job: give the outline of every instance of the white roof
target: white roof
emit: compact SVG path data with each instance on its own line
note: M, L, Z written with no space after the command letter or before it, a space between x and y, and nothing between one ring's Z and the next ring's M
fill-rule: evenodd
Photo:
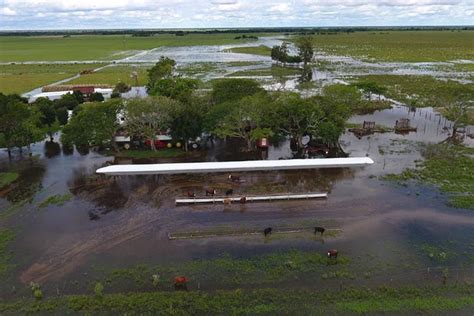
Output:
M373 160L367 157L358 157L354 158L334 158L312 159L273 160L238 161L222 162L175 163L151 164L114 165L98 169L97 173L112 175L139 175L162 174L196 173L217 172L257 171L287 170L304 169L329 168L360 167L373 164Z

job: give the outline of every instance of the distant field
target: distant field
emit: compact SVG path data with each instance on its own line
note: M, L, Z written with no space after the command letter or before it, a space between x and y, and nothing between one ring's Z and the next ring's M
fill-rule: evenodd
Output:
M47 65L0 65L0 92L5 94L16 93L21 94L31 90L75 75L81 71L86 69L97 68L105 64L49 64Z
M468 91L472 91L472 95L474 96L474 84L464 84L454 81L446 81L438 80L430 76L416 76L382 75L369 75L360 77L357 80L366 81L371 81L387 88L386 96L402 102L409 103L416 98L417 101L416 106L437 106L436 101L446 99L446 93L463 86Z
M91 35L64 37L60 36L16 37L0 37L0 62L46 61L56 61L111 60L128 56L138 51L150 49L162 46L183 46L206 45L219 45L239 43L244 43L253 40L243 39L237 40L233 38L238 34L190 34L183 36L178 36L171 34L162 34L150 37L139 37L112 35Z
M69 84L107 84L114 85L119 82L123 82L129 85L135 86L136 84L134 79L130 76L133 71L138 71L138 86L142 86L147 84L148 80L146 67L122 66L113 66L111 67L107 67L97 72L91 74L81 75L80 77L69 82Z
M315 35L316 51L322 51L331 54L350 56L366 59L371 59L379 61L422 62L448 61L450 60L465 59L474 60L474 31L391 31L387 32L366 32L342 33L327 35Z
M256 55L269 56L271 55L271 48L268 47L263 45L259 45L261 46L240 47L238 47L230 49L231 52L238 53L252 54Z
M278 66L274 66L266 68L248 70L238 71L230 74L227 76L264 76L283 77L295 75L298 75L302 73L302 69L298 68L291 68Z

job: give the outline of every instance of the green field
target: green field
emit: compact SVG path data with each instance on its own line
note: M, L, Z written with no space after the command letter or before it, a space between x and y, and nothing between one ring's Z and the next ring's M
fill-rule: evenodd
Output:
M462 88L472 91L472 95L474 95L474 84L464 84L454 81L446 81L438 80L431 76L387 75L369 75L357 78L360 81L371 81L387 88L387 92L385 95L396 100L409 104L413 103L413 100L417 100L415 105L419 107L428 106L438 106L439 100L446 99L448 94L455 90Z
M147 69L146 67L124 66L111 66L94 73L82 75L78 78L67 83L72 84L105 84L114 85L119 82L123 82L129 85L133 86L137 85L134 78L131 77L131 73L135 70L138 74L138 86L142 86L147 84L148 80Z
M0 92L5 94L16 93L20 94L31 90L75 75L83 70L96 68L104 65L105 64L46 64L28 65L24 64L18 65L0 65Z
M381 61L418 62L429 62L446 61L460 59L474 60L474 31L390 31L386 32L368 32L338 33L327 35L319 35L313 36L317 51L323 51L330 54L349 56L370 60Z
M232 48L229 50L234 53L239 53L250 54L266 56L270 56L271 52L271 48L268 47L263 45L259 45L261 46L240 47Z
M253 41L248 39L242 39L238 40L234 39L237 34L189 34L185 36L176 36L172 34L162 34L150 37L139 37L112 35L89 35L65 37L59 36L48 36L28 37L24 36L6 37L0 37L0 62L46 61L57 61L110 60L123 58L139 51L164 46L218 45L242 43Z

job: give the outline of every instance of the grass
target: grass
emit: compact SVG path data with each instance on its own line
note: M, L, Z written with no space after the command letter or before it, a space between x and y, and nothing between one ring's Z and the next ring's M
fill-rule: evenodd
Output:
M7 249L9 243L13 240L15 235L11 230L7 229L0 229L0 275L2 275L6 272L11 268L10 259L11 261L11 254Z
M1 189L9 185L18 179L19 175L18 173L14 172L1 172L0 175L0 189Z
M89 74L82 75L78 78L67 83L70 84L105 84L114 85L119 82L123 82L127 84L133 86L143 86L148 83L148 79L147 68L143 67L129 66L112 66L104 68L99 71ZM135 70L138 74L138 79L137 84L134 78L131 77L131 73Z
M474 84L464 84L454 81L442 81L430 76L416 76L382 75L370 75L357 78L361 81L370 81L387 88L386 96L405 103L408 104L412 104L414 99L418 100L415 106L420 107L432 106L434 107L438 105L440 100L446 99L453 90L457 90L463 88L470 90L474 96Z
M7 94L15 93L19 94L30 91L36 88L56 82L73 76L84 70L97 68L105 64L38 64L34 65L22 64L20 65L0 65L0 92Z
M455 207L474 210L474 173L471 171L474 170L474 149L460 146L455 146L447 144L436 144L432 145L427 145L423 153L426 159L418 169L408 169L398 175L390 174L383 179L401 182L406 182L411 180L415 180L421 183L428 183L436 186L443 192L448 193L450 204Z
M64 204L66 202L70 200L73 196L70 194L66 194L62 195L56 195L50 196L44 200L39 204L39 207L42 208L46 207L50 205L55 205L60 206Z
M169 158L184 157L192 152L186 152L182 149L176 148L170 148L168 149L160 149L156 151L148 150L123 150L117 153L110 153L116 157L127 158Z
M73 313L98 314L110 313L119 314L196 315L269 315L280 314L313 315L353 313L434 312L462 311L471 308L474 304L473 285L467 285L439 287L422 287L418 288L408 287L401 288L383 287L375 289L359 288L349 288L336 291L316 291L301 289L294 289L290 290L286 288L221 290L213 292L197 291L186 291L164 292L160 291L127 293L104 294L100 296L92 295L70 295L59 297L54 297L38 302L33 299L23 299L13 302L1 302L0 307L0 313L58 313L69 314Z
M271 48L268 48L270 47L264 45L260 45L261 46L236 47L228 50L232 52L235 53L251 54L255 55L270 56L271 52Z
M266 68L247 70L239 71L232 73L227 76L265 76L282 77L298 75L302 73L302 69L296 68L290 68L273 65L273 66Z
M375 61L398 62L437 62L461 59L474 60L474 31L470 30L468 31L399 31L342 33L326 35L315 35L314 41L316 49L323 51L329 54L353 56L367 60Z
M120 59L132 55L138 51L147 50L159 47L168 46L221 45L239 43L253 40L235 40L234 37L238 34L189 34L185 36L176 36L173 34L161 34L149 37L134 37L127 35L75 35L65 38L61 36L16 36L0 37L0 62L48 61L60 61L109 60Z

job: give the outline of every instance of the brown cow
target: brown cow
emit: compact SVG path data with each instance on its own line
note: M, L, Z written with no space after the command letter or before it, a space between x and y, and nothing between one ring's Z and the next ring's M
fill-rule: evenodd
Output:
M213 188L209 188L211 189L206 189L206 196L214 196L216 194L216 190Z
M240 176L234 176L231 174L229 174L228 179L233 182L240 182Z
M174 284L175 290L187 290L187 285L188 279L184 276L178 276L174 278Z
M338 251L335 249L330 249L332 250L328 250L327 255L330 260L332 258L337 259L338 255Z

